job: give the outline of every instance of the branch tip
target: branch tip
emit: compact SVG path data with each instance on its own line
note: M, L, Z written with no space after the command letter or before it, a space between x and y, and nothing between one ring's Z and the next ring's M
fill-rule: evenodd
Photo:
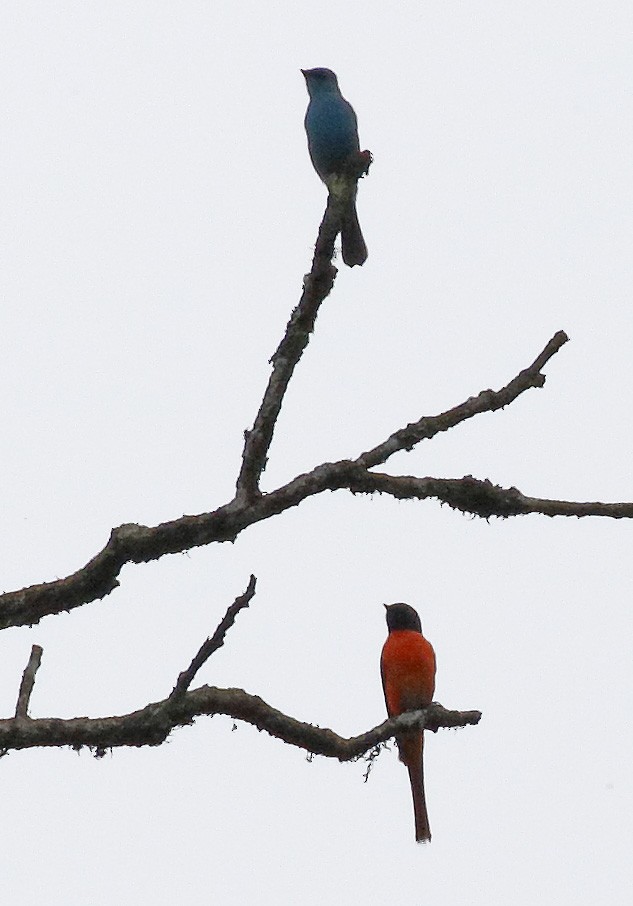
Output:
M42 646L33 644L28 662L23 673L16 706L15 719L28 719L28 707L35 681L35 677L40 665L43 652Z
M249 605L255 594L256 582L256 577L251 574L247 588L228 608L223 618L216 629L212 637L206 639L194 657L187 669L180 674L167 702L172 703L183 697L191 684L196 674L214 652L223 646L226 633L232 626L238 613Z

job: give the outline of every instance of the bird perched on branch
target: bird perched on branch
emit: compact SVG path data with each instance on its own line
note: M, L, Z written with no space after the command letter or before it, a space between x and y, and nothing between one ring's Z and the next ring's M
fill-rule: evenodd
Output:
M436 663L434 650L422 634L420 617L413 607L403 602L386 606L386 618L389 634L381 653L381 675L386 704L389 717L397 716L404 712L424 709L432 703L435 686ZM415 729L396 736L400 759L408 768L413 799L416 842L426 842L432 840L425 799L423 761L424 730Z
M356 115L351 105L341 94L336 75L331 70L324 68L301 70L305 78L310 99L305 118L305 125L310 156L316 172L328 188L329 193L343 198L344 206L341 223L342 260L349 266L362 265L367 258L368 252L359 224L356 208L357 178L366 171L371 158L368 152L360 152Z

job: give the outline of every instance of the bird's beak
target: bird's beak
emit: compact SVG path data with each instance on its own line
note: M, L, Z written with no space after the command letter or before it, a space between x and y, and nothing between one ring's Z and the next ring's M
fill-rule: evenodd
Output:
M389 605L385 604L383 604L383 605L386 611L387 610L389 609Z
M307 75L307 70L300 69L302 70L300 70L304 76L304 79Z

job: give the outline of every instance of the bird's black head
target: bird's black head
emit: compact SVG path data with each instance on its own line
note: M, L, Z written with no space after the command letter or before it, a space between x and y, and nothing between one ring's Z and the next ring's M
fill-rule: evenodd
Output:
M411 630L422 633L421 621L419 616L415 609L406 603L396 603L389 605L384 605L386 610L386 619L389 632L396 630Z

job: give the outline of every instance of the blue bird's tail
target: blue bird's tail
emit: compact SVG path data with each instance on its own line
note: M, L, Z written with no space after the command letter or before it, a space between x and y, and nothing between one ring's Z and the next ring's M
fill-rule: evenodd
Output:
M352 200L342 221L341 228L342 256L344 262L347 266L352 267L356 265L362 265L366 260L368 256L368 251L361 230L357 214L355 200Z

